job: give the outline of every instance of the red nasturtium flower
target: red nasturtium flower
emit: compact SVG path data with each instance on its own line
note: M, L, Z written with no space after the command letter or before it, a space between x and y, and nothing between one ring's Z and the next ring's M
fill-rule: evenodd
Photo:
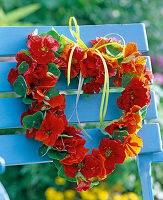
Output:
M87 179L89 179L93 177L98 177L99 180L104 180L102 179L106 178L106 172L104 164L105 162L105 158L101 155L99 150L94 148L91 155L86 155L84 159L79 163L70 165L64 165L64 170L65 174L69 177L74 177L76 176L76 172L79 171L81 172L83 176Z
M93 94L94 92L99 93L100 89L101 87L102 89L102 84L104 84L105 70L101 58L98 54L95 49L91 48L84 51L84 55L83 58L80 63L80 67L83 78L87 78L89 76L91 77L89 82L86 83L83 87L84 92L89 94ZM109 77L114 76L116 73L116 68L118 64L118 61L116 60L112 60L106 56L104 54L103 56L106 62L108 69Z
M27 62L28 66L29 64L29 68L23 73L23 76L27 76L25 75L33 73L35 69L37 66L37 62L38 61L34 60L23 52L21 51L19 51L16 55L16 59L18 63L17 64L17 68L18 68L20 64L24 61Z
M18 68L13 69L15 68L11 68L11 69L8 75L8 81L9 81L11 85L13 85L15 81L18 77L19 75Z
M90 152L89 151L89 149L85 147L84 146L85 142L86 142L83 138L82 142L81 140L78 140L75 147L75 151L73 153L69 153L64 159L60 161L63 165L72 165L73 163L77 163L81 162L84 158L86 153ZM84 141L84 144L83 143Z
M132 57L132 60L126 63L119 63L118 67L117 68L117 73L115 78L113 82L113 84L119 87L122 87L122 77L124 73L127 73L132 72L136 74L142 74L145 69L146 65L146 58L144 57L140 57L135 60L133 59L137 57L142 54L138 51L137 46L135 43L128 43L125 47L124 56L124 60L122 61L125 61L128 57Z
M73 154L71 153L76 153L76 146L80 145L78 144L82 144L84 145L86 141L79 135L81 135L80 131L82 130L78 129L77 129L73 126L66 126L64 132L62 133L71 137L65 138L58 138L56 142L55 147L60 151L67 150L68 153Z
M103 138L100 142L99 148L100 152L104 157L106 159L105 162L105 166L107 174L107 175L113 172L115 168L115 164L122 164L126 158L123 146L121 141L117 139L115 140L111 140L108 138L104 139Z
M35 139L43 142L45 145L54 146L59 134L60 134L64 131L65 127L65 125L62 119L58 118L53 114L47 113L45 119L43 120L40 128L36 133Z
M94 92L98 94L100 91L101 88L102 90L102 84L101 83L97 83L95 79L96 78L92 78L90 82L85 84L82 88L82 91L83 89L84 93L89 94L94 94Z
M107 126L106 125L105 130L111 135L113 135L113 133L115 130L119 130L123 128L124 126L124 124L121 117L120 119L115 121L111 123Z
M135 105L140 106L141 108L145 106L146 105L148 106L150 103L151 96L150 93L150 88L151 87L147 86L146 81L144 81L144 78L139 76L134 76L136 77L133 77L130 84L126 86L122 93L121 91L122 96L118 97L117 102L117 106L121 109L127 111Z
M26 132L26 137L29 138L35 137L36 133L38 130L39 129L35 129L33 126L32 129L27 129Z
M25 80L27 84L27 95L34 93L33 96L33 98L38 100L40 102L44 100L45 96L44 90L49 89L54 86L56 85L57 79L58 77L52 74L48 75L47 74L47 66L45 65L39 65L38 70L35 70L35 72L31 74L29 74L25 76Z
M63 94L50 98L51 99L45 101L48 103L49 103L49 105L45 104L42 100L42 102L38 102L38 100L33 101L31 105L31 108L30 109L34 111L40 111L44 106L44 108L60 108L60 110L62 105L62 110L64 110L66 108L65 101L65 95ZM59 114L57 111L57 109L56 110L55 112L53 112L55 110L53 109L52 110L52 114L53 113L56 113L56 115L60 115ZM46 92L45 93L46 95Z
M89 180L84 179L80 177L77 178L77 183L78 187L76 188L77 192L82 192L82 190L87 191L85 190L89 190L91 185L91 181Z
M107 43L116 42L120 44L121 44L121 41L116 39L117 38L105 38L107 37L103 38L101 37L97 37L95 38L97 39L93 40L90 41L93 46L94 49L94 47L97 48ZM106 53L106 47L103 47L98 50L101 52Z
M29 51L33 59L34 59L40 64L46 64L51 61L55 58L53 51L56 52L58 50L59 46L59 42L56 40L50 35L46 35L41 37L37 35L31 36L27 43L27 47L29 48Z
M80 70L80 66L79 64L84 55L84 51L80 47L76 47L73 53L71 64L70 77L70 78L74 78L78 75ZM69 58L72 48L75 46L71 43L66 45L65 44L64 49L61 55L61 58L65 61L66 65L63 66L63 64L61 65L60 63L61 68L59 69L63 70L64 68L66 77L67 75L68 66Z

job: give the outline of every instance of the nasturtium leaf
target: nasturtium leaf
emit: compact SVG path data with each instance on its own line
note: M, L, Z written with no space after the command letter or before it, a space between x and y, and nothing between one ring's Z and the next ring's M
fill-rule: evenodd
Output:
M104 129L106 128L100 128L100 132L105 135L106 135L110 138L112 138L112 136Z
M134 76L140 76L140 74L135 74L132 72L128 72L130 73L124 73L122 77L122 87L124 88L128 85L130 84L131 80Z
M134 58L135 60L135 56L133 55L128 56L127 59L126 57L122 63L128 63L132 61Z
M17 79L15 81L13 85L14 89L14 90L18 95L22 96L26 96L27 89L27 85L25 80L23 76L19 75Z
M91 81L92 77L90 76L86 77L88 78L84 78L84 83L83 84L89 83Z
M53 162L55 166L58 170L63 166L58 160L54 160L53 158Z
M42 33L38 35L41 37L47 35L45 34L47 33Z
M76 174L75 178L76 176L76 178L81 177L84 179L86 179L80 171L77 171Z
M123 59L124 59L123 55L117 59L118 61L118 63L122 63Z
M64 47L67 43L65 40L64 36L62 35L61 35L59 40L59 44L60 44L59 48L57 52L59 53L63 52L64 48Z
M19 66L18 68L19 74L23 74L29 67L28 63L25 61L23 61Z
M97 182L92 182L90 186L90 188L94 188L93 187L98 185L99 184L98 180Z
M33 59L28 50L26 50L22 49L21 52L22 52L33 60Z
M88 98L93 94L88 94L83 92L83 97Z
M40 129L41 123L42 125L43 117L43 113L40 111L36 112L36 113L32 115L28 115L23 118L23 124L26 129L32 129L32 127L37 128L35 129Z
M53 63L48 63L48 72L52 73L53 75L58 76L59 79L61 73L57 66Z
M108 43L110 44L106 46L106 50L107 54L112 55L110 56L117 57L122 56L122 51L123 53L122 46L122 45L118 43L114 42L110 43Z
M45 156L48 152L50 148L50 146L47 146L43 144L39 149L39 156L41 157Z
M51 30L47 32L47 35L51 35L55 40L59 41L60 37L60 36L56 31L52 30Z
M56 58L57 56L58 58L61 57L61 53L57 52L59 51L55 52L53 50L53 52Z
M67 44L67 43L64 36L62 35L61 34L59 41L60 44L64 46Z
M59 95L59 91L53 87L48 91L49 92L45 95L48 96L50 98L55 97Z
M128 134L129 133L125 130L117 130L113 132L113 139L119 139L123 144L124 142L125 141L123 136L127 136Z
M80 178L85 181L86 181L86 179L80 171L77 171L75 177L76 178Z
M61 160L65 158L68 154L66 151L60 151L51 149L50 151L49 149L48 156L51 158L57 160Z
M136 114L142 115L141 116L143 121L144 117L145 118L147 111L148 106L147 105L145 106L139 110Z
M23 98L22 97L22 101L25 105L26 104L30 105L34 100L34 99L27 96Z

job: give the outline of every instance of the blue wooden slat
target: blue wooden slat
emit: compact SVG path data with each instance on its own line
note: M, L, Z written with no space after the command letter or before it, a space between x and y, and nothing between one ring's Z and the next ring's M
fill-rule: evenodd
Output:
M1 156L5 159L6 165L11 165L24 164L31 163L48 162L52 160L47 157L47 156L43 157L39 157L38 154L38 149L41 144L41 142L36 141L32 138L26 138L24 134L17 134L15 135L1 135L0 138L0 156ZM159 138L158 125L156 124L145 124L141 130L140 129L140 134L143 140L144 146L141 152L151 152L160 151L160 146L154 147L153 147L157 142ZM101 139L105 138L108 136L102 134L99 130L100 129L86 129L87 133L92 137L92 140L89 138L84 134L84 137L87 141L85 146L90 149L90 153L92 149L93 148L98 148ZM155 134L155 138L156 142L154 142L151 146L151 139L153 136L153 131Z
M142 154L152 152L156 152L161 151L162 147L161 139L160 135L159 124L144 124L143 126L138 133L138 137L139 136L142 138L143 142L143 146L139 154ZM104 138L107 138L107 136L102 134L99 130L100 129L89 129L91 130L87 130L88 134L92 137L92 140L89 138L83 133L84 135L85 140L86 138L87 144L86 142L86 147L90 149L90 151L94 148L98 148L99 144L100 144L100 140ZM92 141L93 139L93 143ZM159 161L159 158L158 159Z
M161 137L160 132L159 124L147 124L145 125L144 125L142 129L140 129L139 133L138 131L138 136L140 136L142 138L143 142L143 148L141 150L140 154L142 154L150 152L154 152L161 151L162 147Z
M9 83L7 79L9 72L11 68L15 68L16 67L16 63L14 62L0 62L0 92L13 92L13 88L10 83ZM78 84L78 80L77 78L73 79L71 79L71 82L69 88L67 85L67 81L66 76L65 78L63 71L62 74L55 87L56 88L60 90L71 89L77 89ZM149 56L146 56L147 60L147 68L151 70L151 61ZM115 87L114 86L112 83L113 79L110 79L110 88L111 86Z
M118 24L116 25L94 25L80 26L81 39L88 45L90 40L92 40L100 36L104 36L109 33L116 33L121 35L123 36L127 44L129 42L134 42L138 44L138 49L143 52L148 51L148 46L146 37L146 33L144 24L124 24L122 25ZM0 27L0 45L1 43L0 51L0 55L15 55L18 51L22 49L26 49L26 46L27 36L37 28L38 28L39 32L40 33L49 31L53 27L49 26L34 26L32 27ZM54 28L58 31L59 34L63 34L68 37L72 39L72 37L69 30L69 27L65 26L59 26Z
M15 68L16 67L16 63L14 62L0 62L0 92L12 92L14 91L12 85L8 82L7 78L10 70L11 68ZM67 80L65 76L63 70L60 77L60 78L57 83L55 87L55 88L60 90L71 89L76 89L78 86L78 80L77 78L73 79L71 79L71 82L69 86L67 84Z
M0 106L1 110L0 115L0 128L12 128L21 127L20 120L21 114L27 110L27 106L22 103L20 98L1 98L0 101ZM99 115L101 99L101 94L95 94L87 98L82 95L81 94L80 99L78 105L78 113L80 121L81 122L94 122L99 121ZM118 91L114 93L110 93L109 97L109 101L108 108L105 119L107 121L116 119L120 118L121 115L122 117L122 111L117 107L116 103L117 97L121 95ZM76 95L67 95L66 98L66 106L65 113L68 120L71 115L75 107L76 101ZM157 118L157 114L154 97L154 93L152 92L151 91L151 96L152 96L150 105L147 112L146 119L153 119ZM70 123L74 123L78 122L75 114L74 114L70 121Z

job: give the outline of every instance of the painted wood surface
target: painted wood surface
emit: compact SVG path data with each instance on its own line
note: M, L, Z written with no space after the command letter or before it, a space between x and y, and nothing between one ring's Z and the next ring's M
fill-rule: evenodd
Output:
M36 141L32 138L26 138L25 134L17 134L15 135L1 135L0 138L0 148L1 156L5 159L6 165L10 165L27 164L32 163L49 162L52 160L47 157L48 156L40 157L39 158L38 151L39 146L43 143ZM152 152L161 151L160 137L158 124L147 124L142 126L144 127L139 131L139 135L142 137L144 145L141 151L141 153ZM90 148L90 152L93 148L98 148L101 139L102 139L108 136L102 134L99 130L100 129L87 129L86 131L92 138L92 140L85 135L84 136L84 137L87 141L85 147ZM152 138L155 137L154 141L150 138Z
M13 88L11 84L9 83L7 79L9 72L11 68L15 68L16 66L16 62L0 62L0 76L1 74L0 83L0 92L13 92ZM62 72L61 76L56 85L55 88L60 90L73 89L77 89L78 85L78 78L72 79L71 78L70 86L67 85L67 79L62 70ZM149 56L146 56L147 60L147 68L151 70L151 61ZM110 87L116 87L113 84L114 77L113 76L110 80Z
M119 34L123 37L124 37L126 43L130 42L134 42L138 44L138 48L141 52L145 52L148 51L148 47L145 28L144 24L139 23L141 24L128 24L118 25L120 24L115 25L109 24L111 25L92 25L80 26L80 35L82 40L83 40L89 47L90 43L89 41L94 39L97 37L102 37L110 33L115 33ZM13 27L0 27L0 55L15 55L18 51L22 49L26 49L26 46L27 36L37 28L39 32L40 33L47 32L52 29L52 26L42 26L24 27L15 27L11 26ZM67 37L71 39L73 39L70 33L69 28L68 26L58 26L54 27L59 34L63 34ZM111 35L111 37L116 37L113 35Z
M23 103L22 102L20 98L0 98L0 106L1 110L0 115L0 128L14 128L21 127L20 121L21 115L22 113L26 111L28 107ZM102 94L94 94L89 97L85 97L81 94L78 104L78 115L81 123L82 122L99 122L99 114L100 110L101 98ZM120 118L122 115L122 110L120 110L117 106L116 102L118 97L120 96L120 92L112 92L114 93L110 93L109 98L108 109L106 114L105 121L109 121ZM66 107L65 112L67 119L69 119L75 107L76 103L76 95L66 95ZM151 102L148 108L147 113L145 119L153 119L157 118L157 115L156 104L154 96L154 92L151 92ZM69 122L72 123L76 123L78 122L75 112L74 114Z

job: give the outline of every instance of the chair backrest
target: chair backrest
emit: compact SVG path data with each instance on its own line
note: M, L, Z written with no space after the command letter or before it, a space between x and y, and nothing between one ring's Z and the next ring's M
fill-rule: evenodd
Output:
M0 129L8 129L9 134L12 127L13 128L21 128L20 119L21 115L27 108L15 94L11 85L7 80L8 73L11 68L16 66L16 62L0 62L0 98L0 110L1 108L0 117ZM6 165L15 165L33 163L48 162L52 161L47 157L38 157L38 149L41 143L31 139L27 139L24 134L0 135L0 156L5 159ZM122 35L126 42L133 42L137 43L138 49L141 52L148 52L148 46L144 24L130 24L128 25L109 25L87 26L80 26L81 39L88 45L90 40L94 39L98 36L103 36L109 33L116 33ZM6 56L8 57L16 55L17 52L22 49L27 49L26 44L28 34L34 31L35 28L38 28L39 33L50 31L52 27L46 26L47 27L0 27L0 56ZM94 123L99 122L99 112L100 108L101 94L95 94L88 98L81 96L78 105L78 113L81 123L86 123L90 122ZM140 153L154 152L161 150L161 143L159 129L157 124L144 124L142 129L139 132L139 136L142 137L144 145ZM117 107L116 102L117 97L121 95L117 90L117 88L112 85L110 92L108 110L105 118L105 122L119 118L122 114L122 111ZM98 146L100 139L105 136L100 135L98 129L90 129L86 131L92 136L93 140L90 140L87 136L87 141L86 146L90 148ZM62 90L77 90L77 84L78 80L76 79L71 80L70 88L67 85L67 81L63 74L62 75L56 86L57 89ZM66 113L67 119L70 117L75 106L76 98L76 94L72 95L66 95ZM152 90L151 95L151 103L148 109L145 119L153 119L157 118L157 114L154 93ZM59 34L63 34L72 39L68 27L54 27ZM151 64L150 57L147 55L147 67L151 70ZM71 118L70 123L77 123L76 114Z

